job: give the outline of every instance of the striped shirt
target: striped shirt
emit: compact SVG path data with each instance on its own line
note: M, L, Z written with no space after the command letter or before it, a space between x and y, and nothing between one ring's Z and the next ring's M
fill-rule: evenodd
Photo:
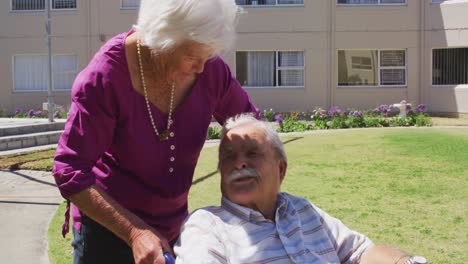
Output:
M183 225L179 239L174 248L177 258L175 263L240 263L247 264L276 263L359 263L360 257L373 243L364 235L351 230L340 221L332 217L305 199L281 192L278 197L275 222L265 218L260 212L235 204L223 197L219 207L212 206L197 210L190 215Z

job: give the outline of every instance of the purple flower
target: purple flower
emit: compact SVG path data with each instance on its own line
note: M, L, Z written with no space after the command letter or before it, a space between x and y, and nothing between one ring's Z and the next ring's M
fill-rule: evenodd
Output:
M342 110L338 107L335 106L331 107L328 111L328 116L333 117L340 115L342 112Z
M312 118L319 119L323 120L327 118L327 111L323 109L319 108L315 110L314 109Z
M416 113L420 113L425 112L426 108L426 105L424 104L420 104L416 107L415 111Z
M386 114L386 116L390 117L398 115L400 113L400 109L399 108L392 105L392 106L388 108L388 110Z
M36 110L38 111L34 111L33 116L38 117L42 115L42 111L40 110Z
M411 110L411 104L406 104L406 109L407 111Z
M30 109L27 114L28 117L30 118L34 116L35 110L34 109Z
M280 124L284 123L283 122L283 119L281 114L276 114L275 117L275 121L279 123Z
M16 108L15 111L14 115L17 115L21 113L22 112L21 108Z
M349 115L359 118L362 118L363 116L362 112L358 111L351 111L350 110Z
M389 106L387 105L380 105L377 109L376 107L376 112L380 112L381 114L386 115L389 110Z

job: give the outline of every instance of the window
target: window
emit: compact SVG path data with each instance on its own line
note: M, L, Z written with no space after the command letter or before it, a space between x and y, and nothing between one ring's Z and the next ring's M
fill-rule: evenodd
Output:
M140 0L121 0L121 8L126 9L137 9L140 5Z
M236 52L236 76L242 86L251 87L304 87L304 51L242 51L240 52Z
M448 48L444 49L433 49L432 56L432 80L433 85L451 85L468 84L468 48Z
M460 3L467 2L467 0L433 0L430 2L435 3Z
M47 79L48 57L45 55L18 55L14 57L14 90L18 92L27 91L47 91L47 87L48 83ZM70 90L78 71L78 57L75 55L54 55L52 63L53 89L56 90Z
M406 73L407 69L406 62L406 50L338 50L338 86L406 86Z
M337 0L337 4L342 5L399 5L406 4L406 0Z
M44 0L11 0L11 7L13 11L26 11L45 10L45 5L46 1ZM51 5L51 9L55 10L66 9L76 9L76 1L78 0L50 0Z
M286 5L290 6L291 5L304 5L304 0L236 0L236 4L238 5L251 6L258 6L256 5L265 6Z

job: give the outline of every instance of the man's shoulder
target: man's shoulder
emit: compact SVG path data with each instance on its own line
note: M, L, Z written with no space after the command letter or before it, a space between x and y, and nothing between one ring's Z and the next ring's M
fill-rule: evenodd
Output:
M201 222L201 221L206 223L207 220L210 220L215 221L221 217L219 216L223 213L223 209L219 206L207 206L209 207L205 207L197 209L191 213L188 217L186 221L186 223L194 223Z

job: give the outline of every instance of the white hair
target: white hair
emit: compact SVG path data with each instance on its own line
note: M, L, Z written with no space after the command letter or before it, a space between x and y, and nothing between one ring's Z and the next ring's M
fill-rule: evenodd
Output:
M235 4L235 0L141 0L137 24L133 27L142 37L143 44L147 46L151 49L155 49L163 51L174 48L183 41L189 40L208 45L212 47L218 52L230 48L234 41L236 33L235 28L239 15L243 10Z
M228 119L224 125L221 132L221 142L222 142L227 133L234 128L245 125L251 125L261 129L264 131L267 141L271 143L279 158L280 158L287 162L287 158L282 141L273 126L268 123L264 121L257 120L252 114L245 113L241 114L235 116Z

